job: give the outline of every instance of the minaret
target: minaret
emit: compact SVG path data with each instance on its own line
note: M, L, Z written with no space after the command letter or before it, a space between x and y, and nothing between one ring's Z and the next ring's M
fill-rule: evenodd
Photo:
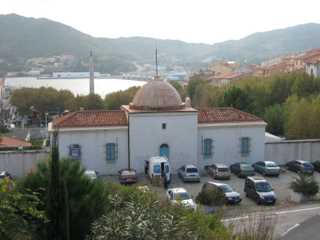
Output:
M156 46L155 55L155 69L156 73L154 79L155 80L160 80L158 69L158 51Z
M90 69L90 92L88 93L93 94L94 94L94 70L93 55L92 51L90 51L90 58L89 62L90 66L89 65Z

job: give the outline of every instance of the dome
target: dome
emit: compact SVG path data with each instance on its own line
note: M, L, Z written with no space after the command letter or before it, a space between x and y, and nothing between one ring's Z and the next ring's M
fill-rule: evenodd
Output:
M170 84L168 82L157 80L152 80L147 83L140 88L134 97L133 101L130 105L130 109L152 110L171 109L180 109L184 107L180 96L176 89Z

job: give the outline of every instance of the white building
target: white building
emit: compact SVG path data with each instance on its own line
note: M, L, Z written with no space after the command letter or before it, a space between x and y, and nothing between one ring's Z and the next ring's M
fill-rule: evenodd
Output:
M306 62L305 69L306 73L311 76L318 77L320 76L320 61L318 60L314 60Z
M263 120L253 115L231 108L217 108L201 110L192 108L188 98L184 104L178 93L169 83L159 80L155 80L147 83L139 90L130 104L123 106L117 111L82 111L70 113L54 120L51 126L51 131L58 130L58 143L61 157L69 157L80 160L86 168L96 170L102 174L116 174L122 168L134 168L140 173L144 171L144 163L152 156L163 155L167 156L174 171L184 164L193 164L202 169L207 165L217 162L229 164L239 161L245 161L252 162L264 159L265 128L266 124Z

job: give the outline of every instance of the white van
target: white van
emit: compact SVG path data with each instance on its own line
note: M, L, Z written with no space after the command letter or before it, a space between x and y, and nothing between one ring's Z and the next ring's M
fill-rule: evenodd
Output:
M171 171L169 162L167 158L162 156L154 156L156 157L151 157L147 162L146 160L145 173L151 178L149 179L153 179L155 177L160 177L164 175L166 177L166 181L169 182L171 181Z

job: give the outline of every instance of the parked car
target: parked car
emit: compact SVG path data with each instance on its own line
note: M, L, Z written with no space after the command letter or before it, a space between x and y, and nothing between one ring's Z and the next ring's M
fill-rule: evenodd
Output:
M167 196L168 201L173 204L180 204L188 208L196 209L197 207L196 203L194 201L189 193L183 188L172 188L168 189L166 194Z
M314 170L320 173L320 161L315 161L312 163L314 167Z
M298 160L293 160L295 161L291 161L286 164L288 170L298 173L310 174L312 175L314 171L314 168L312 164L308 161Z
M200 182L200 177L199 172L197 167L193 165L184 165L178 169L178 176L185 182Z
M230 179L231 176L229 167L223 164L216 163L218 164L213 164L205 167L206 170L208 174L209 175L215 179L222 179L220 180L226 179Z
M275 204L277 199L276 195L273 190L272 186L270 185L268 181L263 178L259 177L255 176L257 177L247 177L245 182L244 193L245 191L247 197L252 199L258 203L256 204Z
M219 191L222 192L225 197L225 202L229 204L239 204L242 200L239 193L233 190L231 186L227 184L209 181L210 182L205 183L203 186L201 191L204 191L212 188L213 192Z
M255 171L262 174L262 175L275 176L279 176L280 174L281 169L275 162L269 161L258 161L252 165Z
M253 167L250 164L242 162L240 163L241 162L233 164L230 167L231 172L233 173L239 177L241 177L254 176L255 174Z
M136 170L132 169L123 169L119 171L119 182L122 184L132 184L137 182L137 175Z
M92 180L93 180L97 179L98 175L96 171L92 170L85 170L84 175L91 179Z
M9 172L5 171L0 171L0 180L6 178L6 177L12 180L13 178L11 174Z

